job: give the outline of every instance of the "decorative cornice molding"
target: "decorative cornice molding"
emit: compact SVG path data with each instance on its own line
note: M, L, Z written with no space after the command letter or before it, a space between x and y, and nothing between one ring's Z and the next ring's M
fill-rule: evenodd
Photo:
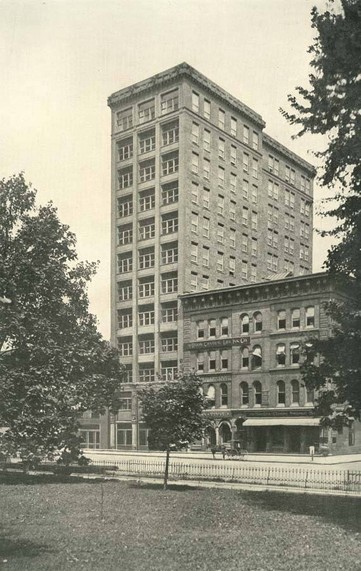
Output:
M282 280L262 282L256 284L236 286L205 292L198 292L191 294L184 294L179 296L185 311L228 306L237 304L241 306L263 301L274 301L296 297L301 295L322 294L327 295L328 292L334 292L335 289L331 279L326 273L320 273L304 276L287 278Z
M141 94L151 91L160 86L166 85L174 81L183 77L189 78L195 83L208 92L224 101L231 107L247 117L262 129L264 128L266 124L261 115L260 115L212 81L185 62L180 64L156 75L113 93L108 99L108 106L113 109L121 103L130 102Z

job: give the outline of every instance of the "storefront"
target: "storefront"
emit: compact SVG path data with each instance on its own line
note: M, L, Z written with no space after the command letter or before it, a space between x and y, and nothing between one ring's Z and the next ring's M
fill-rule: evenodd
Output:
M247 447L249 452L288 453L299 453L304 454L309 452L309 447L313 445L317 451L320 441L320 418L280 418L249 418L244 421L243 426L246 430Z

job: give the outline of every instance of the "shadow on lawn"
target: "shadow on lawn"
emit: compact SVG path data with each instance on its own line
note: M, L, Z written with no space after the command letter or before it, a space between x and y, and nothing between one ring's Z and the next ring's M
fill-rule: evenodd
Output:
M0 535L0 560L9 558L30 557L35 557L40 554L50 550L47 545L37 544L29 540L14 538L4 535Z
M42 474L36 475L20 473L12 473L4 474L4 473L0 475L0 485L21 485L66 484L98 484L103 481L101 478L83 478L74 476L52 475Z
M146 482L142 481L135 480L128 483L128 487L134 489L143 489L141 490L147 489L163 491L163 484L159 483ZM205 489L200 487L194 486L180 485L168 483L166 491L179 492L183 492L187 491L190 492L195 490L200 491L204 491Z
M328 522L340 526L349 531L356 532L361 532L361 499L353 497L342 497L322 496L302 494L293 494L265 492L261 494L254 492L242 492L242 497L250 503L269 511L285 512L322 518Z

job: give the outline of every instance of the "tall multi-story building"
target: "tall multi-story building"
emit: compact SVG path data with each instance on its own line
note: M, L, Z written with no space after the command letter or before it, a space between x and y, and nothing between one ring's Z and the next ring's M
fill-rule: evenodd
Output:
M108 102L112 112L112 224L111 329L112 339L118 346L127 369L129 382L148 382L158 378L171 379L178 368L178 347L183 346L183 331L178 325L178 294L259 282L274 276L309 274L312 270L312 215L314 167L266 134L262 117L187 64L184 63L110 95ZM138 447L140 438L130 398L127 414L134 422L113 438L113 445Z

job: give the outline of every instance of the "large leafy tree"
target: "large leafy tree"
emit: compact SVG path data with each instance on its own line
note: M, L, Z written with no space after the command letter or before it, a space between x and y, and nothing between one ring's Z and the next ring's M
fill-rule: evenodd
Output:
M206 407L206 403L201 390L201 380L194 374L181 374L176 381L163 383L153 386L149 386L139 390L138 395L140 399L142 412L142 419L150 430L150 438L155 446L166 451L166 459L164 481L164 486L166 490L168 477L170 452L172 446L179 448L186 442L191 443L202 436L205 423L203 412Z
M36 192L28 185L21 174L0 182L0 425L6 429L0 439L0 451L7 454L19 453L27 461L47 457L60 450L65 458L77 458L81 455L78 431L79 414L89 409L102 413L107 406L117 410L122 371L117 351L104 341L97 330L95 317L88 312L87 284L96 270L96 264L77 262L75 235L60 222L55 207L51 204L37 208L35 202Z
M335 226L328 234L335 237L337 243L329 250L325 266L330 275L348 290L350 300L328 303L327 310L334 323L333 337L326 340L313 340L313 346L306 351L308 357L302 369L306 383L321 390L318 411L335 423L349 419L350 412L360 418L361 408L361 94L361 0L341 0L337 2L330 1L328 10L320 12L314 7L311 14L312 26L316 32L314 43L310 48L312 72L309 77L309 87L297 87L298 96L289 96L289 101L293 109L292 113L281 111L291 123L301 127L298 135L309 133L325 136L326 148L317 154L322 159L321 184L328 194L324 215L332 217ZM319 365L315 365L313 358L316 352L322 357ZM344 403L344 408L337 406Z

